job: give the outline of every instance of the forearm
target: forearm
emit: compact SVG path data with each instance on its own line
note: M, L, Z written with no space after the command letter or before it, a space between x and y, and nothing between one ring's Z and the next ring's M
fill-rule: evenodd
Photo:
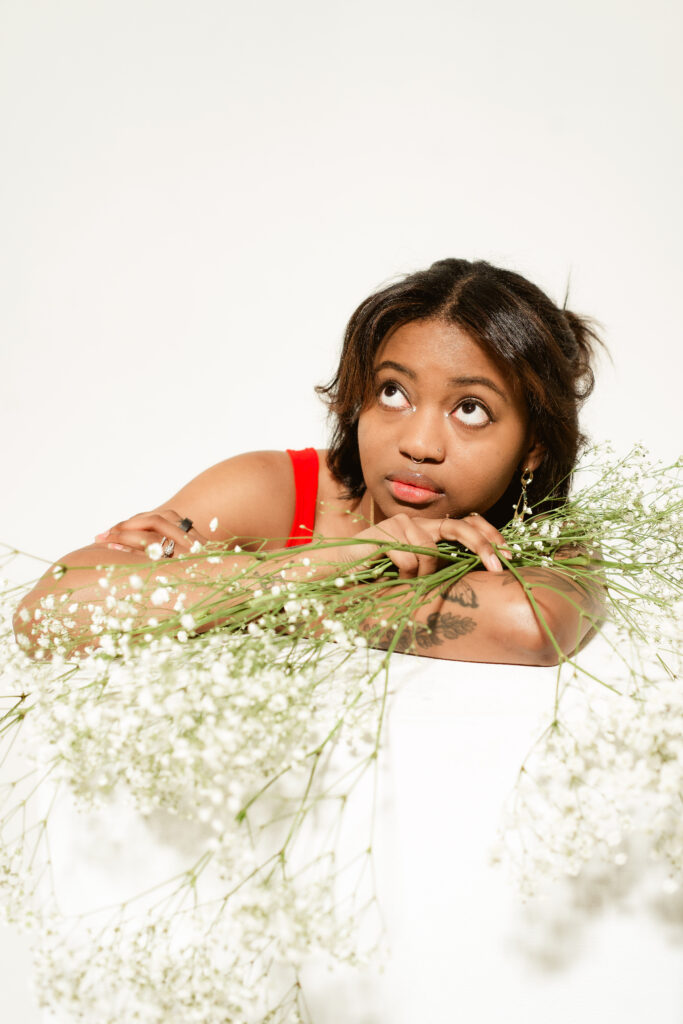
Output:
M189 575L194 566L189 562L166 560L151 564L149 558L141 552L120 552L101 545L91 545L67 554L52 566L20 603L14 615L14 628L18 640L28 652L34 655L42 649L45 657L57 639L60 623L74 644L65 643L70 654L82 652L90 642L97 643L100 619L112 611L112 604L121 602L126 605L126 629L133 636L149 626L150 619L156 624L179 615L177 605L181 590L177 585L182 581L191 582ZM202 599L201 587L188 588L196 599ZM165 599L159 600L160 588L169 589ZM213 565L205 568L215 570L221 566Z
M84 652L104 634L103 621L113 630L117 621L131 637L183 630L200 633L231 620L238 606L244 606L251 596L260 597L263 590L334 576L340 571L337 548L309 546L267 552L264 558L237 550L150 562L147 555L133 551L121 552L99 544L68 553L50 568L17 608L13 625L19 642L30 653L45 658L54 644L61 623L65 649L71 654Z
M371 645L446 659L537 665L555 664L564 654L573 653L595 619L585 590L560 571L529 567L518 572L472 571L455 584L420 596L416 580L384 586L373 583L371 593L362 582L351 585L349 578L355 556L370 557L377 546L327 543L255 554L236 551L206 553L150 563L147 555L115 551L98 544L69 554L57 564L67 569L59 579L51 569L22 603L15 616L15 630L29 652L46 658L58 639L68 657L102 643L98 638L120 629L130 638L198 633L229 622L236 629L286 604L290 588L310 582L318 597L322 594L316 584L326 579L335 584L324 601L324 615L339 618L360 598L353 621L365 631ZM387 624L401 618L410 623L398 636ZM364 602L378 612L371 623L361 611ZM62 627L62 637L48 631L54 625ZM308 620L307 627L312 632L317 612ZM40 608L47 598L52 608Z
M369 638L373 646L436 658L505 664L556 665L564 657L574 654L598 617L586 591L555 572L534 569L521 571L518 578L510 571L499 573L472 571L455 584L435 592L410 615L412 625L405 627L398 636L392 627L382 630L376 621L371 624ZM407 610L412 597L407 588L403 594L395 593L394 614L399 610L399 602Z

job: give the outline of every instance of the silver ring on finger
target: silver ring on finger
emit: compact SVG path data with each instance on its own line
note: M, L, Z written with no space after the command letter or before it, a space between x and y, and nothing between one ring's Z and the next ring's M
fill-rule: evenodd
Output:
M168 558L172 557L174 551L175 545L175 541L164 536L161 542L162 552L163 556Z
M186 533L191 529L193 525L193 521L188 517L184 517L179 523L178 525L181 530Z

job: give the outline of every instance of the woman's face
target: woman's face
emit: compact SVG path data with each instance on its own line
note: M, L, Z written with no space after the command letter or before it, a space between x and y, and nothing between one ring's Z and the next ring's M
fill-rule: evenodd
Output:
M462 329L439 320L416 320L400 326L381 345L375 357L375 379L373 393L359 417L358 436L361 465L367 488L385 517L401 512L432 517L461 517L475 511L485 513L503 495L513 477L526 467L535 470L542 460L543 450L531 435L526 407L501 370Z

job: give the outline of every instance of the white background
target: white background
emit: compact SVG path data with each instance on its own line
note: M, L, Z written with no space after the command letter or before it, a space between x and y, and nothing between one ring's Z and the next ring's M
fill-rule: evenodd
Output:
M665 1L581 0L573 4L370 0L343 3L113 0L3 0L0 4L0 112L3 146L0 200L0 423L3 463L0 540L53 561L129 514L156 506L202 469L240 450L325 445L325 414L311 388L333 372L345 323L356 305L380 284L446 256L487 259L526 274L561 303L570 280L569 308L597 317L614 362L603 361L584 422L596 439L611 438L622 448L641 438L663 458L678 455L681 349L679 295L682 272L680 4ZM24 983L6 949L1 950L0 981L5 995Z

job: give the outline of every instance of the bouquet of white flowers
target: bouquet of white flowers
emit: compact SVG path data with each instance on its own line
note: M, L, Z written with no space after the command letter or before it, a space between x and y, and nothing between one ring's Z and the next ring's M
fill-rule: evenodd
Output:
M30 658L10 627L21 589L6 584L1 601L0 669L5 704L0 734L8 749L28 726L40 758L20 777L3 783L0 825L0 902L7 918L33 930L38 938L38 974L44 1003L98 1024L122 1018L150 1022L298 1021L306 1019L298 972L303 957L315 951L354 963L371 953L382 937L372 883L372 833L356 837L357 855L340 861L340 832L350 792L376 768L381 751L392 652L419 648L420 630L413 615L429 594L458 580L480 563L478 557L458 546L442 545L444 567L432 575L399 581L389 558L348 567L341 578L285 582L273 553L260 553L258 589L241 574L215 582L215 601L230 593L230 619L198 637L195 631L212 615L212 602L178 597L175 619L149 617L142 632L133 627L140 604L173 597L173 586L155 576L154 593L132 567L101 567L102 601L89 605L89 647L71 615L79 608L77 592L45 598L32 623L38 639ZM568 502L527 521L517 515L503 531L512 556L502 560L544 622L534 594L550 584L577 606L577 588L601 596L585 613L613 652L609 678L600 678L578 657L561 654L550 722L524 764L505 815L497 855L513 866L525 893L539 874L574 876L597 857L617 867L626 861L629 835L647 835L654 855L667 862L669 890L680 884L683 871L683 835L679 810L683 779L683 698L676 682L681 648L676 617L683 584L681 462L665 468L637 448L624 458L593 450L579 469L580 486ZM50 824L54 794L66 792L86 809L124 798L146 817L161 813L192 825L196 856L177 876L92 917L61 913L50 882ZM373 910L377 926L361 937L360 920ZM552 585L544 572L534 578L533 567L556 569ZM395 601L398 586L411 600ZM216 558L211 546L199 557ZM116 592L125 577L126 595Z

